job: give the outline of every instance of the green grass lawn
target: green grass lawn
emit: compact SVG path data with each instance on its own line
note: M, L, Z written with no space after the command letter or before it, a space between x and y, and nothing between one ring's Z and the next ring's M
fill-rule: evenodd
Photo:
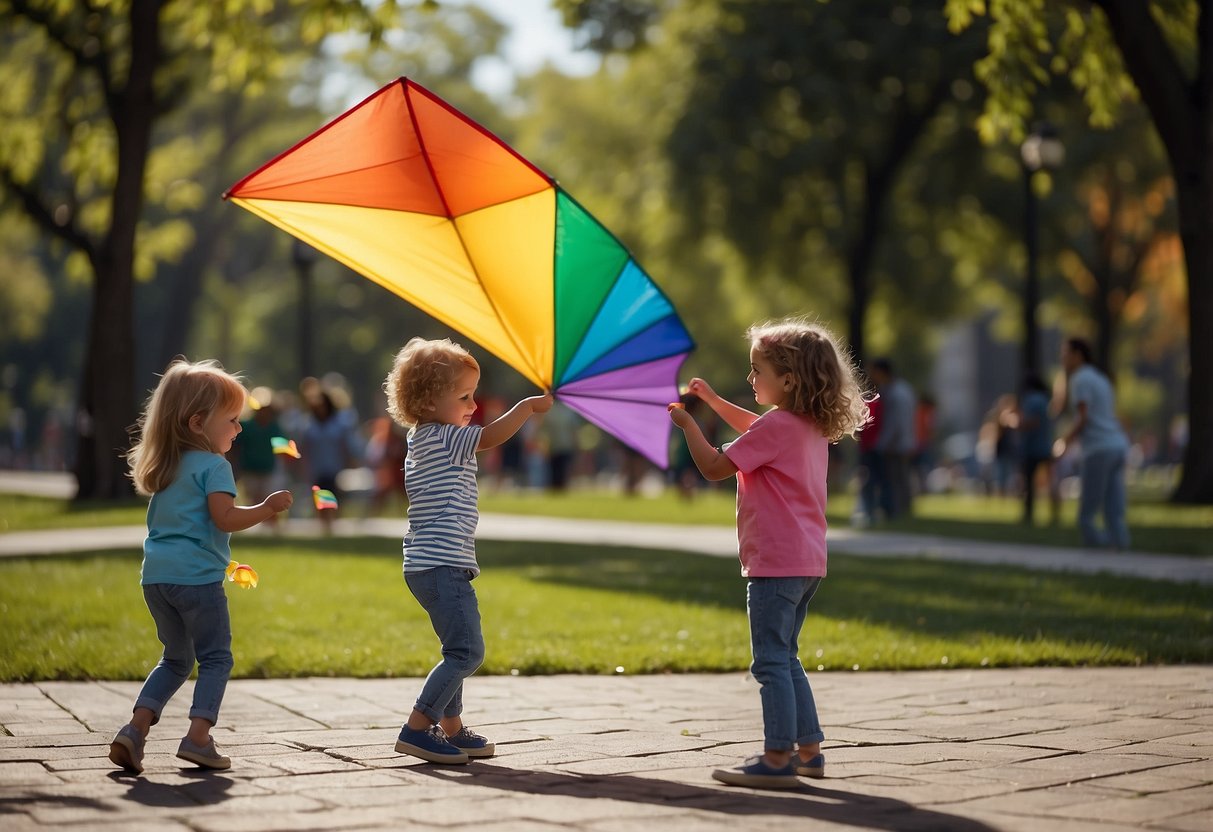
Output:
M142 524L146 522L147 500L135 499L119 502L85 501L77 504L70 500L18 494L2 494L0 498L0 533L61 528L87 528L92 527Z
M830 671L1044 665L1124 665L1213 661L1213 587L902 559L837 558L831 560L830 575L815 600L800 643L806 667ZM479 551L484 572L475 584L481 603L488 654L482 674L637 673L744 670L749 662L744 583L735 560L661 551L481 541ZM260 571L260 588L242 591L229 583L237 677L341 676L372 677L425 675L439 654L429 622L402 582L398 546L384 539L297 540L238 539L236 555ZM142 679L160 655L138 583L140 559L126 552L0 560L0 682L57 679Z

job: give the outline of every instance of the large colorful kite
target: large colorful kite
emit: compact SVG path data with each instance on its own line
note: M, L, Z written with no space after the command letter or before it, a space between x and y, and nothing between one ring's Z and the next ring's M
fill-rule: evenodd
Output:
M665 406L678 399L677 372L694 343L669 300L617 239L549 177L497 137L418 84L401 77L238 182L224 196L400 296L475 341L589 420L663 467L667 467L671 425Z

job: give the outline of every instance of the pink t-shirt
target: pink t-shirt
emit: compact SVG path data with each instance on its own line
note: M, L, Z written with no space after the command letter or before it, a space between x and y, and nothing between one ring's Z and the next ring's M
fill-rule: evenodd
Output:
M827 493L828 443L810 418L775 409L759 417L744 434L723 449L738 470L737 503L737 524L742 575L748 577L825 577L827 560L825 508Z

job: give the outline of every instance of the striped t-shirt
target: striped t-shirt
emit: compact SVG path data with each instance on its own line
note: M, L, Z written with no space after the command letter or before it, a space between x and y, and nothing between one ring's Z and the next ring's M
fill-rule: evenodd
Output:
M478 500L476 450L483 427L474 425L465 427L438 423L423 423L410 431L405 466L405 488L409 502L408 515L409 525L403 541L404 572L416 572L440 566L450 566L472 570L474 575L480 574L475 553L474 536L478 520Z

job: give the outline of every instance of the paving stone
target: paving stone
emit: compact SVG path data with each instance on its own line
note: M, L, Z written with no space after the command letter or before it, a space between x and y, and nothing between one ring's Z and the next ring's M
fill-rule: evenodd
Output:
M50 772L46 766L37 762L6 762L0 764L0 787L23 786L60 785L63 781Z
M1133 823L1160 822L1170 817L1213 809L1213 787L1187 789L1169 792L1165 801L1154 801L1145 799L1141 796L1110 798L1104 798L1083 803L1077 803L1055 810L1052 814L1059 816Z
M1152 668L1145 684L1140 669L1046 669L814 675L825 730L829 777L785 793L725 787L710 774L762 749L758 687L742 674L633 677L476 677L465 718L473 726L491 725L499 756L463 766L440 767L394 752L394 737L421 680L294 679L232 681L215 737L236 763L230 772L214 773L185 766L173 756L187 721L189 691L177 695L148 745L147 770L141 778L116 771L106 758L113 731L126 720L139 683L111 682L0 686L0 727L71 724L70 733L0 737L0 825L5 829L54 827L222 830L401 829L403 824L449 829L706 830L809 821L813 829L832 829L1107 832L1125 829L1206 830L1213 807L1213 697L1207 695L1209 668Z
M58 735L65 738L79 733L82 729L81 723L74 719L67 718L63 719L47 719L35 721L15 721L2 723L4 728L13 738L28 737L38 739L43 739Z
M1146 828L1174 830L1178 832L1207 832L1213 828L1213 808L1168 818L1156 824L1147 824Z

